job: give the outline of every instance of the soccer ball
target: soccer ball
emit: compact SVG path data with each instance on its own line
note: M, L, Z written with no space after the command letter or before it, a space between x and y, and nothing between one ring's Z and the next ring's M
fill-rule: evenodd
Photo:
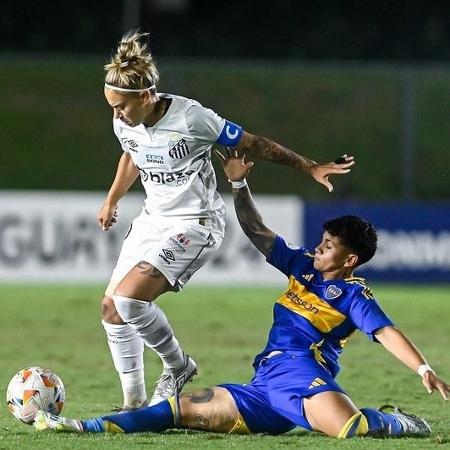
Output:
M25 423L29 424L33 423L36 414L38 410L43 410L57 416L62 410L65 398L65 391L64 386L60 378L50 370L38 367L29 367L19 371L11 380L7 389L7 405L10 412L19 420Z

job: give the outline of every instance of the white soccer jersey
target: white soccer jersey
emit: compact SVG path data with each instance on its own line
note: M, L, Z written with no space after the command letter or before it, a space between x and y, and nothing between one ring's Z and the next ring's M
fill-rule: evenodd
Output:
M186 218L208 217L213 213L224 209L224 204L216 189L216 179L211 160L211 148L215 142L228 146L236 146L242 134L241 127L220 117L213 110L202 107L197 101L178 96L159 93L161 97L171 99L171 103L165 115L153 127L147 127L143 124L132 128L119 119L113 119L114 132L121 143L123 151L129 153L133 161L140 171L140 177L146 193L145 208L150 214L154 213L166 216L175 216Z

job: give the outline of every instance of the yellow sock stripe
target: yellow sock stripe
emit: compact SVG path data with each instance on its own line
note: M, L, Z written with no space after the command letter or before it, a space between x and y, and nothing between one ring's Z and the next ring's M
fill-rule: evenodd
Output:
M105 420L104 422L103 420L103 427L105 432L116 433L124 433L124 431L122 428L115 424L109 421Z
M181 427L181 417L179 405L179 399L180 398L175 395L167 399L170 405L172 412L174 420L174 424L176 428Z
M177 410L177 404L175 396L173 396L167 399L170 405L172 412L174 416L174 418Z
M228 434L251 434L251 433L246 424L243 418L239 412L238 415L236 422L233 426L228 432Z
M337 438L349 438L358 435L366 435L369 430L368 423L366 417L360 412L358 412L349 419L339 433Z

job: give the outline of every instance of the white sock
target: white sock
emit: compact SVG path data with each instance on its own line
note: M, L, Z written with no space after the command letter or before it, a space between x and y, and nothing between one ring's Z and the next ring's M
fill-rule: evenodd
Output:
M119 374L121 382L124 399L124 407L136 408L142 406L147 399L145 387L144 370L138 370L130 372L120 373Z
M110 350L115 368L119 374L121 382L125 407L137 407L147 400L144 376L144 367L143 356L144 346L142 340L129 325L125 324L121 325L112 324L102 321L102 323L105 329Z
M165 369L177 369L184 366L184 361L183 352L178 341L175 337L165 314L154 302L147 302L116 295L113 298L118 313L122 320L131 326L135 331L137 335L141 337L145 344L157 353L162 360Z

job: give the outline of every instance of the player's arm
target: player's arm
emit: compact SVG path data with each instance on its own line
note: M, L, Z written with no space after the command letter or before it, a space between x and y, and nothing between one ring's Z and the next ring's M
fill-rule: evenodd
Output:
M331 192L334 188L328 179L330 175L338 175L348 173L355 162L353 157L344 155L340 161L321 164L298 154L288 148L281 145L267 138L255 135L242 130L242 135L238 143L234 148L241 154L245 154L253 157L286 165L305 172L312 176L317 182L325 186Z
M231 182L242 182L243 186L239 188L233 187L232 191L233 195L235 210L241 227L246 235L255 246L263 255L267 256L271 251L276 234L265 225L256 207L247 184L243 181L248 173L254 162L245 162L244 157L240 158L235 156L226 157L216 151L216 153L223 166L226 175Z
M399 360L408 367L421 375L423 384L430 394L434 390L438 390L446 401L450 390L450 386L437 376L433 370L429 367L424 357L416 346L397 328L393 326L386 326L376 331L375 335L378 341L391 353Z
M102 230L108 230L117 220L117 203L129 189L139 175L139 170L135 165L129 153L123 152L118 164L115 178L107 195L106 199L97 216L98 223Z

